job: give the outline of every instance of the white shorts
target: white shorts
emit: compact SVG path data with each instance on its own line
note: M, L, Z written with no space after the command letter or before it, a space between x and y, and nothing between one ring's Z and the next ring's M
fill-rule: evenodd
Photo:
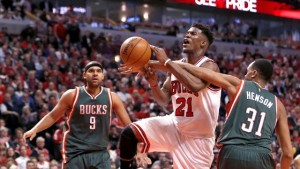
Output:
M163 116L153 117L145 119L132 123L131 126L135 131L135 133L140 135L144 144L141 150L142 153L153 152L171 152L173 159L173 165L174 169L210 169L214 156L213 152L213 148L215 144L215 138L196 138L190 137L183 135L178 131L173 122L171 115Z

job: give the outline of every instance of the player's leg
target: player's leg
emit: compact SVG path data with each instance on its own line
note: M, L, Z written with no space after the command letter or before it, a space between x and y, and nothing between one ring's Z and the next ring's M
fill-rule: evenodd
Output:
M109 155L108 151L96 151L98 152L93 152L86 154L84 154L82 158L83 158L83 162L85 166L85 168L90 169L111 169L110 155Z
M167 115L165 116L161 116L153 117L145 119L132 123L131 126L134 130L135 134L137 135L142 146L140 150L140 153L157 152L170 152L177 144L178 146L179 141L177 138L178 132L173 122L172 117L172 116Z
M84 164L81 157L80 156L82 155L79 155L71 159L66 163L64 163L62 169L80 169L85 168Z
M127 169L131 164L136 153L137 149L137 142L141 143L142 147L140 152L145 153L155 151L169 151L172 146L176 141L175 133L176 129L171 118L168 116L161 117L155 117L144 119L134 123L130 124L130 127L126 127L122 133L120 137L120 143L119 143L121 163L121 169Z
M251 169L255 168L274 169L275 167L275 163L273 159L271 154L266 150L260 149L262 148L252 147L230 146L226 146L221 149L218 160L218 169Z
M134 157L137 151L137 146L138 140L132 128L128 125L123 130L120 136L119 144L120 154L120 160L121 164L120 165L121 169L130 169L132 165Z
M172 151L173 161L173 165L174 169L188 168L191 169L210 169L212 162L214 158L213 148L215 143L215 139L213 138L194 138L186 136L179 134L180 146L174 147L174 150Z

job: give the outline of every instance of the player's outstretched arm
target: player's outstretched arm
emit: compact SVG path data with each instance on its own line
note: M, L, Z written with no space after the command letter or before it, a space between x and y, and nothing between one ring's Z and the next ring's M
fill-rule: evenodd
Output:
M206 82L199 78L200 77L195 76L170 60L167 56L164 50L164 49L155 46L151 46L152 49L155 54L156 58L166 67L168 68L169 72L170 72L175 75L177 79L189 89L194 92L198 92L199 91L208 85ZM215 71L219 71L218 67L215 63L211 62L211 63L206 64L205 68L206 67Z
M65 112L71 108L71 106L73 99L75 95L75 90L73 89L70 90L66 91L62 96L57 104L53 109L51 112L50 112L45 116L30 130L24 133L23 138L23 139L30 138L30 140L31 140L37 135L35 134L46 129L53 125Z
M115 92L111 92L112 100L112 106L113 110L116 114L118 118L121 122L123 126L126 126L131 123L131 121L127 112L123 104L123 103L119 97Z
M280 164L280 169L289 169L293 158L293 153L291 141L289 131L287 119L286 111L282 103L279 99L278 100L276 97L278 106L277 105L278 111L278 118L275 130L278 136L280 146L282 150L282 152Z
M204 80L216 86L223 88L228 93L229 97L234 96L239 85L240 85L241 81L239 78L229 75L213 71L213 70L201 67L198 67L193 65L180 62L177 62L175 63L181 65L181 67L189 72L195 76Z

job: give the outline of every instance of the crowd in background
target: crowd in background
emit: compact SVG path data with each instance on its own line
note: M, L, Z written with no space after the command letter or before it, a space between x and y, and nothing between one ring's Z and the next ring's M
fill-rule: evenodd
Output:
M125 30L134 32L138 29L163 30L162 34L170 36L182 36L186 32L190 25L190 23L176 18L167 19L164 24L149 22L142 22L138 23L132 22L122 22L120 21L112 22L103 18L91 17L86 17L84 13L74 12L72 11L72 7L68 8L69 12L63 11L64 15L59 14L59 12L53 13L55 6L50 0L42 1L38 3L34 3L29 0L23 0L19 1L15 0L2 0L0 7L0 18L6 19L21 20L26 19L25 11L28 11L38 18L46 25L39 22L35 24L41 29L48 29L48 26L61 22L66 23L70 20L80 27L90 27L104 29L121 30ZM257 45L262 45L268 48L274 49L279 48L300 49L300 32L295 27L293 30L285 28L285 29L278 31L274 31L269 28L266 35L262 34L262 29L258 23L254 21L244 20L237 17L230 19L223 23L219 23L213 18L203 18L197 22L200 22L209 25L214 33L217 41L221 41L235 43ZM155 31L146 31L147 33L156 34Z
M42 132L33 140L24 142L21 135L33 126L55 106L62 94L68 89L84 84L82 77L84 65L91 60L96 60L102 63L105 69L105 78L102 85L111 89L117 93L123 101L132 121L136 121L143 118L166 115L172 113L172 106L160 107L152 98L148 84L145 79L137 80L135 74L121 75L117 69L120 63L115 57L119 52L121 42L121 33L113 36L102 33L98 34L92 33L81 34L78 18L71 14L62 16L48 13L41 13L40 17L42 21L27 27L19 35L13 34L8 34L4 27L0 32L0 165L0 169L11 169L15 168L26 169L27 163L31 163L40 169L59 168L62 159L60 152L64 128L64 118L48 129ZM258 49L251 51L246 47L242 53L236 53L233 40L232 45L227 51L218 51L218 46L212 45L206 55L218 63L222 73L227 73L241 78L245 75L247 66L256 58L268 58L274 65L274 75L271 82L267 85L267 89L277 95L285 105L287 110L291 137L296 157L300 152L300 55L287 55L276 50L271 50L267 53L261 53ZM118 126L119 122L113 117L110 132L110 144L108 148L111 156L112 168L119 168L118 151L118 142L121 129ZM147 167L155 169L163 168L168 169L172 167L172 159L169 153L148 153L153 164ZM165 49L170 58L174 60L181 58L181 45L178 40L170 47L166 47L162 39L155 44ZM220 134L225 118L225 106L228 100L227 95L223 92L218 125L216 131L216 137ZM274 133L272 148L274 157L278 163L281 151ZM160 86L168 74L159 71ZM216 157L219 149L215 149ZM222 35L223 39L229 38ZM45 27L38 24L43 25L47 23ZM215 169L215 164L211 167Z

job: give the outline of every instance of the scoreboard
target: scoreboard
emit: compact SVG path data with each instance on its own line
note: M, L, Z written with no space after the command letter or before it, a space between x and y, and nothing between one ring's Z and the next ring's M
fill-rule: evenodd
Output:
M295 19L299 19L300 21L300 9L296 9L291 5L284 2L279 2L272 0L168 0L168 2L173 2L191 4L195 5L208 6L223 9L236 10L249 12L256 13L266 14L275 16L280 17Z

